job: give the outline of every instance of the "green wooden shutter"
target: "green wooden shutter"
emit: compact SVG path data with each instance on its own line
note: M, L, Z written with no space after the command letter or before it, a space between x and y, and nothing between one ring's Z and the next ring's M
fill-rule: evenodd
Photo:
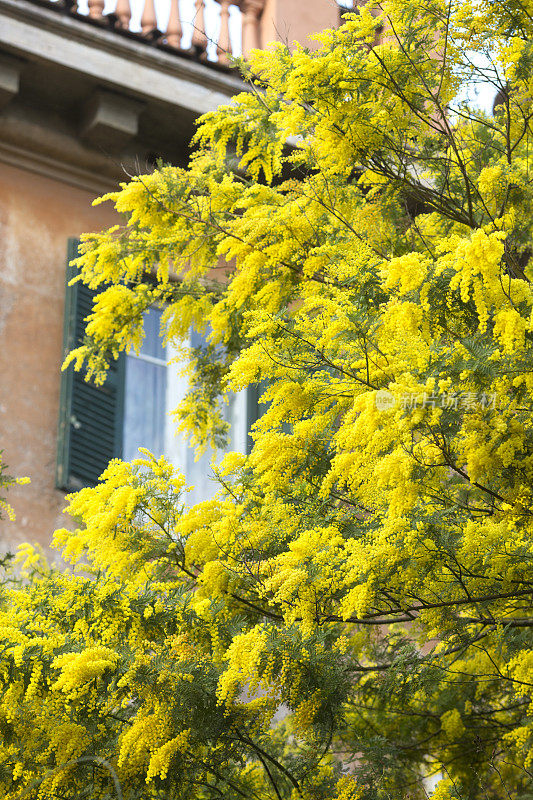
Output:
M57 487L71 492L86 486L94 486L112 458L121 457L124 395L125 357L122 353L117 361L113 362L104 384L98 387L85 381L84 369L75 373L72 363L61 375L56 483ZM76 268L69 264L78 255L78 240L69 238L68 245L64 325L63 357L82 342L85 334L85 319L92 310L94 297L97 293L80 282L69 287L69 282L76 274Z

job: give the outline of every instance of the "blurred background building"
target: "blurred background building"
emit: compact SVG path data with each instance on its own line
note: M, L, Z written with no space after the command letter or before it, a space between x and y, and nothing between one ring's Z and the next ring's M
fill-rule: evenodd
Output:
M77 238L83 232L102 229L118 221L110 207L90 205L94 198L131 176L151 169L158 158L175 165L186 165L196 118L230 99L244 87L229 58L280 40L314 46L309 34L337 24L347 4L329 0L206 0L0 0L0 447L11 474L30 476L31 484L9 493L17 514L17 523L0 522L0 551L13 550L20 541L48 543L55 528L64 525L65 492L94 483L111 456L132 457L139 443L166 453L189 471L198 499L210 491L208 456L195 466L187 444L173 436L166 409L174 407L185 386L167 366L168 354L159 345L157 310L146 318L146 338L140 355L122 358L102 391L83 383L80 376L59 371L65 352L81 337L91 298L82 286L68 287L68 260L75 255ZM245 449L256 397L235 397L227 413L234 423L231 447Z

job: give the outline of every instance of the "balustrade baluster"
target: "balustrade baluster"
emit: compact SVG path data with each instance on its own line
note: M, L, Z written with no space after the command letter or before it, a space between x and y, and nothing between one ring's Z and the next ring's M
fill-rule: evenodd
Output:
M154 4L154 0L145 0L143 13L141 19L141 29L144 36L148 35L157 28L157 19Z
M242 47L243 57L247 58L252 50L260 48L260 42L259 19L264 7L264 0L241 0L242 20Z
M180 18L179 5L179 0L171 0L170 11L166 35L167 44L176 48L180 47L183 32Z
M232 53L229 25L229 17L230 15L229 8L231 0L219 0L221 6L220 17L220 33L217 48L218 63L225 65L229 64L229 57Z
M233 52L230 29L230 9L233 4L240 8L242 29L242 55L246 59L252 50L261 47L260 26L260 18L267 0L216 0L220 5L220 30L216 50L218 63L228 65ZM206 57L208 41L205 22L206 6L205 0L194 0L195 11L191 46ZM183 32L179 4L179 0L170 0L170 8L165 40L168 45L174 48L180 48ZM158 27L154 0L144 0L141 24L142 35L149 38ZM129 30L132 15L131 0L116 0L114 14L116 18L116 27L123 30ZM104 15L105 0L88 0L88 17L97 20L102 20ZM71 12L77 11L78 0L65 0Z
M88 0L88 7L89 17L95 19L103 19L103 11L105 3L105 0Z
M117 27L125 30L129 30L131 15L131 9L129 0L117 0L115 12L117 19Z
M192 38L191 46L198 48L200 51L205 52L207 48L207 37L205 31L205 18L204 14L205 4L204 0L195 0L195 7L194 28Z

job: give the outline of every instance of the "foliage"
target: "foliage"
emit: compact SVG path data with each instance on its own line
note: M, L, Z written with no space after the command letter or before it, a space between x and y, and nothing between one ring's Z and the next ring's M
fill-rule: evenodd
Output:
M216 499L189 509L183 480L165 460L146 453L132 465L113 461L98 486L71 496L69 510L80 522L77 532L57 531L56 543L78 568L73 573L46 572L27 548L28 586L6 592L2 612L1 784L4 797L112 797L109 775L83 759L103 758L119 776L125 798L229 798L341 800L422 797L424 775L442 775L434 798L531 798L533 646L532 632L533 306L530 268L533 193L529 174L533 27L531 2L386 2L377 17L368 6L349 16L341 29L320 34L320 49L257 53L247 69L250 86L233 104L202 120L189 170L163 166L107 197L125 217L124 225L84 239L83 280L95 288L107 282L87 325L87 341L71 358L101 378L110 357L142 341L142 312L153 303L164 305L163 335L178 342L193 323L210 335L210 348L197 356L191 394L177 412L178 423L200 443L220 440L225 432L216 396L262 381L268 408L256 425L252 455L228 454L219 470L220 491ZM464 102L464 87L483 79L501 91L496 112L489 116Z

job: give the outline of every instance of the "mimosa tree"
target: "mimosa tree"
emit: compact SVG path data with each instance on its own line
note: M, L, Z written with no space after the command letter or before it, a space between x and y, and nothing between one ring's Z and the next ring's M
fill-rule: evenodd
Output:
M189 170L167 166L135 178L107 198L124 216L124 225L85 239L79 261L83 282L102 290L87 325L87 342L70 357L100 380L111 358L141 342L143 312L154 303L164 308L162 336L178 343L193 325L210 336L208 348L192 353L191 391L175 416L195 445L220 444L226 433L218 397L254 384L262 385L264 407L251 455L229 454L216 469L221 487L216 499L188 508L184 477L163 459L145 453L134 463L112 462L99 484L69 497L79 530L55 532L55 543L77 568L70 573L44 569L31 549L24 549L28 582L4 593L1 630L0 783L3 798L114 798L113 770L127 799L372 800L424 797L426 777L438 775L437 800L532 797L533 577L533 299L530 267L533 203L531 154L533 5L527 3L402 1L350 14L339 30L322 32L317 52L281 47L255 54L246 70L250 91L201 121ZM469 105L472 87L483 79L500 95L493 115Z

